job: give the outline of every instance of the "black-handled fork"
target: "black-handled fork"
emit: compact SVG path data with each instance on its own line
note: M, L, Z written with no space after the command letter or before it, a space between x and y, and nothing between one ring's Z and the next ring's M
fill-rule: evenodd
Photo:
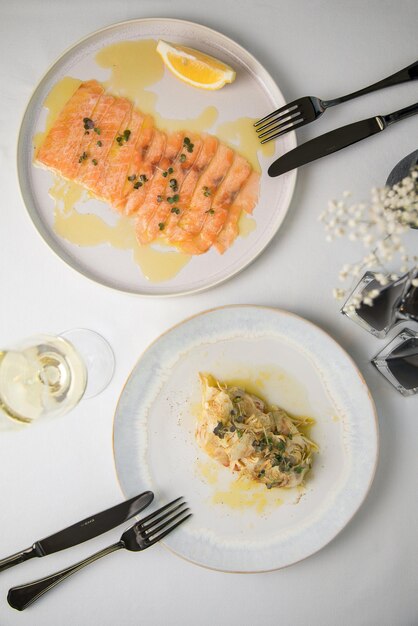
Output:
M153 545L165 537L192 515L189 511L185 502L180 502L183 498L177 498L146 517L125 531L118 542L67 568L47 577L22 585L10 589L7 598L9 605L16 609L21 611L25 609L48 591L73 574L102 557L123 548L132 551L142 551Z
M329 108L363 95L391 86L418 79L418 60L412 64L388 77L369 86L342 97L331 100L325 100L315 97L303 97L283 106L270 114L257 121L254 125L262 144L277 138L288 132L299 128L317 119Z

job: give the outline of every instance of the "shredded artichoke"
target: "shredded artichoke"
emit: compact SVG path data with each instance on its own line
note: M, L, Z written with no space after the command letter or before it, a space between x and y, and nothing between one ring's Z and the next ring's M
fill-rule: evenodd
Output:
M299 429L314 424L313 418L289 416L283 409L275 406L267 407L260 398L236 386L226 386L210 375L200 374L202 393L202 414L197 425L196 436L199 445L212 457L233 471L238 471L252 479L265 484L267 488L278 487L293 488L302 483L312 466L313 454L318 452L318 446Z

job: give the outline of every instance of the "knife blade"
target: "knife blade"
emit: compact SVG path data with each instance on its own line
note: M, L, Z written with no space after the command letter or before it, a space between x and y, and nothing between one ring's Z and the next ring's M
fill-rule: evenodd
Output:
M37 541L29 548L0 560L0 572L11 567L34 557L42 557L79 544L106 532L128 520L144 509L152 502L154 495L150 490L143 493L110 508L82 520L41 540Z
M275 177L320 158L333 153L364 139L380 132L385 129L387 125L384 120L383 116L376 116L347 125L326 133L307 142L295 148L276 160L268 169L268 173L271 177Z

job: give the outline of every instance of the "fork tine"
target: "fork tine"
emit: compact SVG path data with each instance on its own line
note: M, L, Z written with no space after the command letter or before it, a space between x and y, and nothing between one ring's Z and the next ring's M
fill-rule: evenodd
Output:
M192 516L191 512L190 514L180 520L172 526L156 537L149 542L150 546L160 541L175 529Z
M163 523L157 526L153 526L144 530L148 538L152 537L153 535L157 534L166 527L171 525L175 520L179 518L190 510L188 507L182 510L175 515L170 517L168 516L164 517L163 520L160 519L159 521L163 521Z
M273 112L254 123L254 127L258 127L261 124L268 120L277 115L281 115L282 114L289 109L298 105L299 101L300 100L296 100L292 102L287 104L286 104L280 108L274 111Z
M183 502L172 508L171 508L161 515L157 516L144 525L143 521L138 524L138 528L142 531L142 530L147 531L154 526L164 520L170 517L174 513L183 507L183 512L185 505L187 508L187 503Z
M183 497L182 495L181 497L177 498L166 505L155 511L143 519L140 520L139 525L140 526L141 526L148 521L159 515L161 513L169 508L176 503L180 501Z
M293 117L301 113L300 107L294 106L287 110L282 114L278 116L273 117L263 125L256 128L256 132L259 133L273 124L284 121Z
M303 121L303 117L300 113L297 117L292 117L281 123L259 134L260 139L276 131L279 131L283 129L288 126L293 125L300 121Z
M289 126L285 128L281 131L271 136L268 136L259 143L263 144L282 136L288 132L295 130L295 129L299 128L307 123L302 119L301 121L296 124Z

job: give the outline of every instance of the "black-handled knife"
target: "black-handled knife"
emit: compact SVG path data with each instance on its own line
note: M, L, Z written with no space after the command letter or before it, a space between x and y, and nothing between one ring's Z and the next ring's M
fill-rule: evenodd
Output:
M128 520L144 509L152 502L154 495L150 490L106 510L91 516L44 539L36 542L29 548L8 557L0 561L0 572L34 557L42 557L79 544L95 537L110 530Z
M305 143L290 151L272 163L268 170L268 174L272 177L275 177L320 158L333 153L355 143L382 131L390 125L401 120L418 113L418 102L407 107L387 115L381 115L350 124L324 134Z

